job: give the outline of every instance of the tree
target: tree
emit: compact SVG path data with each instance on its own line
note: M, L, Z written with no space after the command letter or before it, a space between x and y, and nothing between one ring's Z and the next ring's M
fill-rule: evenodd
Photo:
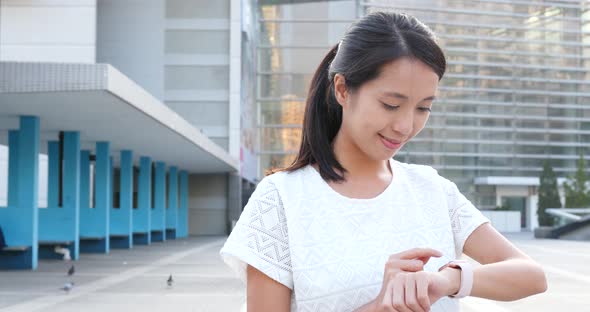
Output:
M548 161L544 161L543 170L540 177L539 195L538 202L538 220L540 226L553 226L555 222L555 217L547 213L545 209L552 208L560 208L562 207L558 191L557 180L556 176Z
M568 177L564 185L565 194L566 198L565 205L566 208L590 208L590 194L588 188L587 183L589 179L586 172L585 166L585 162L583 153L581 153L579 159L577 163L577 169L575 175Z

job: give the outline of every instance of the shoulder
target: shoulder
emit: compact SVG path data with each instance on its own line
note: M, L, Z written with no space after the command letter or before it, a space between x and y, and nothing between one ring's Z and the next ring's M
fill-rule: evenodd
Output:
M309 167L305 167L291 172L283 171L276 172L266 176L258 183L255 192L259 194L271 192L276 192L278 196L284 199L289 198L290 195L301 190L305 181L309 181Z
M412 183L420 185L436 185L441 187L444 191L448 193L450 188L451 190L454 184L454 183L439 174L437 170L431 166L425 165L413 164L400 162L394 160L398 167L402 169L404 173Z
M310 174L309 170L309 166L308 166L292 171L279 171L266 176L260 181L260 184L271 184L278 188L288 187L292 187L301 182L308 179Z
M437 170L430 166L424 165L414 164L401 162L396 160L393 162L410 174L415 175L438 175L438 174Z
M412 180L422 180L431 181L438 180L440 177L437 170L430 166L424 165L413 164L400 162L393 160L397 168L400 168L407 177Z

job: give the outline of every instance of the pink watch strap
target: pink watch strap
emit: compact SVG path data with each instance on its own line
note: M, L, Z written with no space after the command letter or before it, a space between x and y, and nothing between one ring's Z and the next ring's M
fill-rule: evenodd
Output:
M449 267L456 268L461 270L461 284L458 293L449 297L460 299L469 296L471 293L473 285L473 270L472 266L468 261L464 260L454 260L445 265L439 269L439 271L449 266Z

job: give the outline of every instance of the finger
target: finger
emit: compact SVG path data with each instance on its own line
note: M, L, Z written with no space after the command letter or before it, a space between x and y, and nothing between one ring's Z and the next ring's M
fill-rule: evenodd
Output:
M425 263L427 262L430 257L438 257L443 256L441 252L437 250L429 248L413 248L400 253L395 256L400 259L419 259Z
M398 312L400 311L395 310L392 305L393 282L393 281L391 281L387 284L383 298L383 301L379 303L378 310L381 311L385 311Z
M428 290L429 286L427 277L426 276L421 274L417 274L416 284L417 300L420 305L426 312L430 311L431 302L430 301Z
M407 279L406 278L405 289L405 304L414 312L424 312L423 308L421 306L418 302L416 296L416 285L415 274L411 275L409 275Z
M393 288L393 295L392 304L393 308L401 312L412 312L405 304L405 281L406 279L405 274L400 274L394 279Z
M386 268L411 272L415 272L423 270L424 264L423 262L417 259L408 260L402 259L398 259L393 261L388 261L386 264Z
M423 263L425 265L429 261L431 257L418 257L417 259ZM439 256L434 256L437 257Z

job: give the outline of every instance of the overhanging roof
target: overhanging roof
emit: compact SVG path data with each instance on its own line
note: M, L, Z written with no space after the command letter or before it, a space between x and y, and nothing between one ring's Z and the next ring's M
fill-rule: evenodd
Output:
M80 131L82 148L94 151L96 141L110 141L114 159L118 158L118 151L126 149L132 150L136 159L140 156L149 156L155 161L162 161L193 173L233 172L239 169L239 160L232 157L191 124L116 69L107 64L31 63L11 62L0 62L0 131L5 133L9 130L18 128L19 116L26 115L38 116L40 120L41 134L41 151L46 152L48 140L57 140L59 131ZM7 135L0 135L0 144L7 144Z

